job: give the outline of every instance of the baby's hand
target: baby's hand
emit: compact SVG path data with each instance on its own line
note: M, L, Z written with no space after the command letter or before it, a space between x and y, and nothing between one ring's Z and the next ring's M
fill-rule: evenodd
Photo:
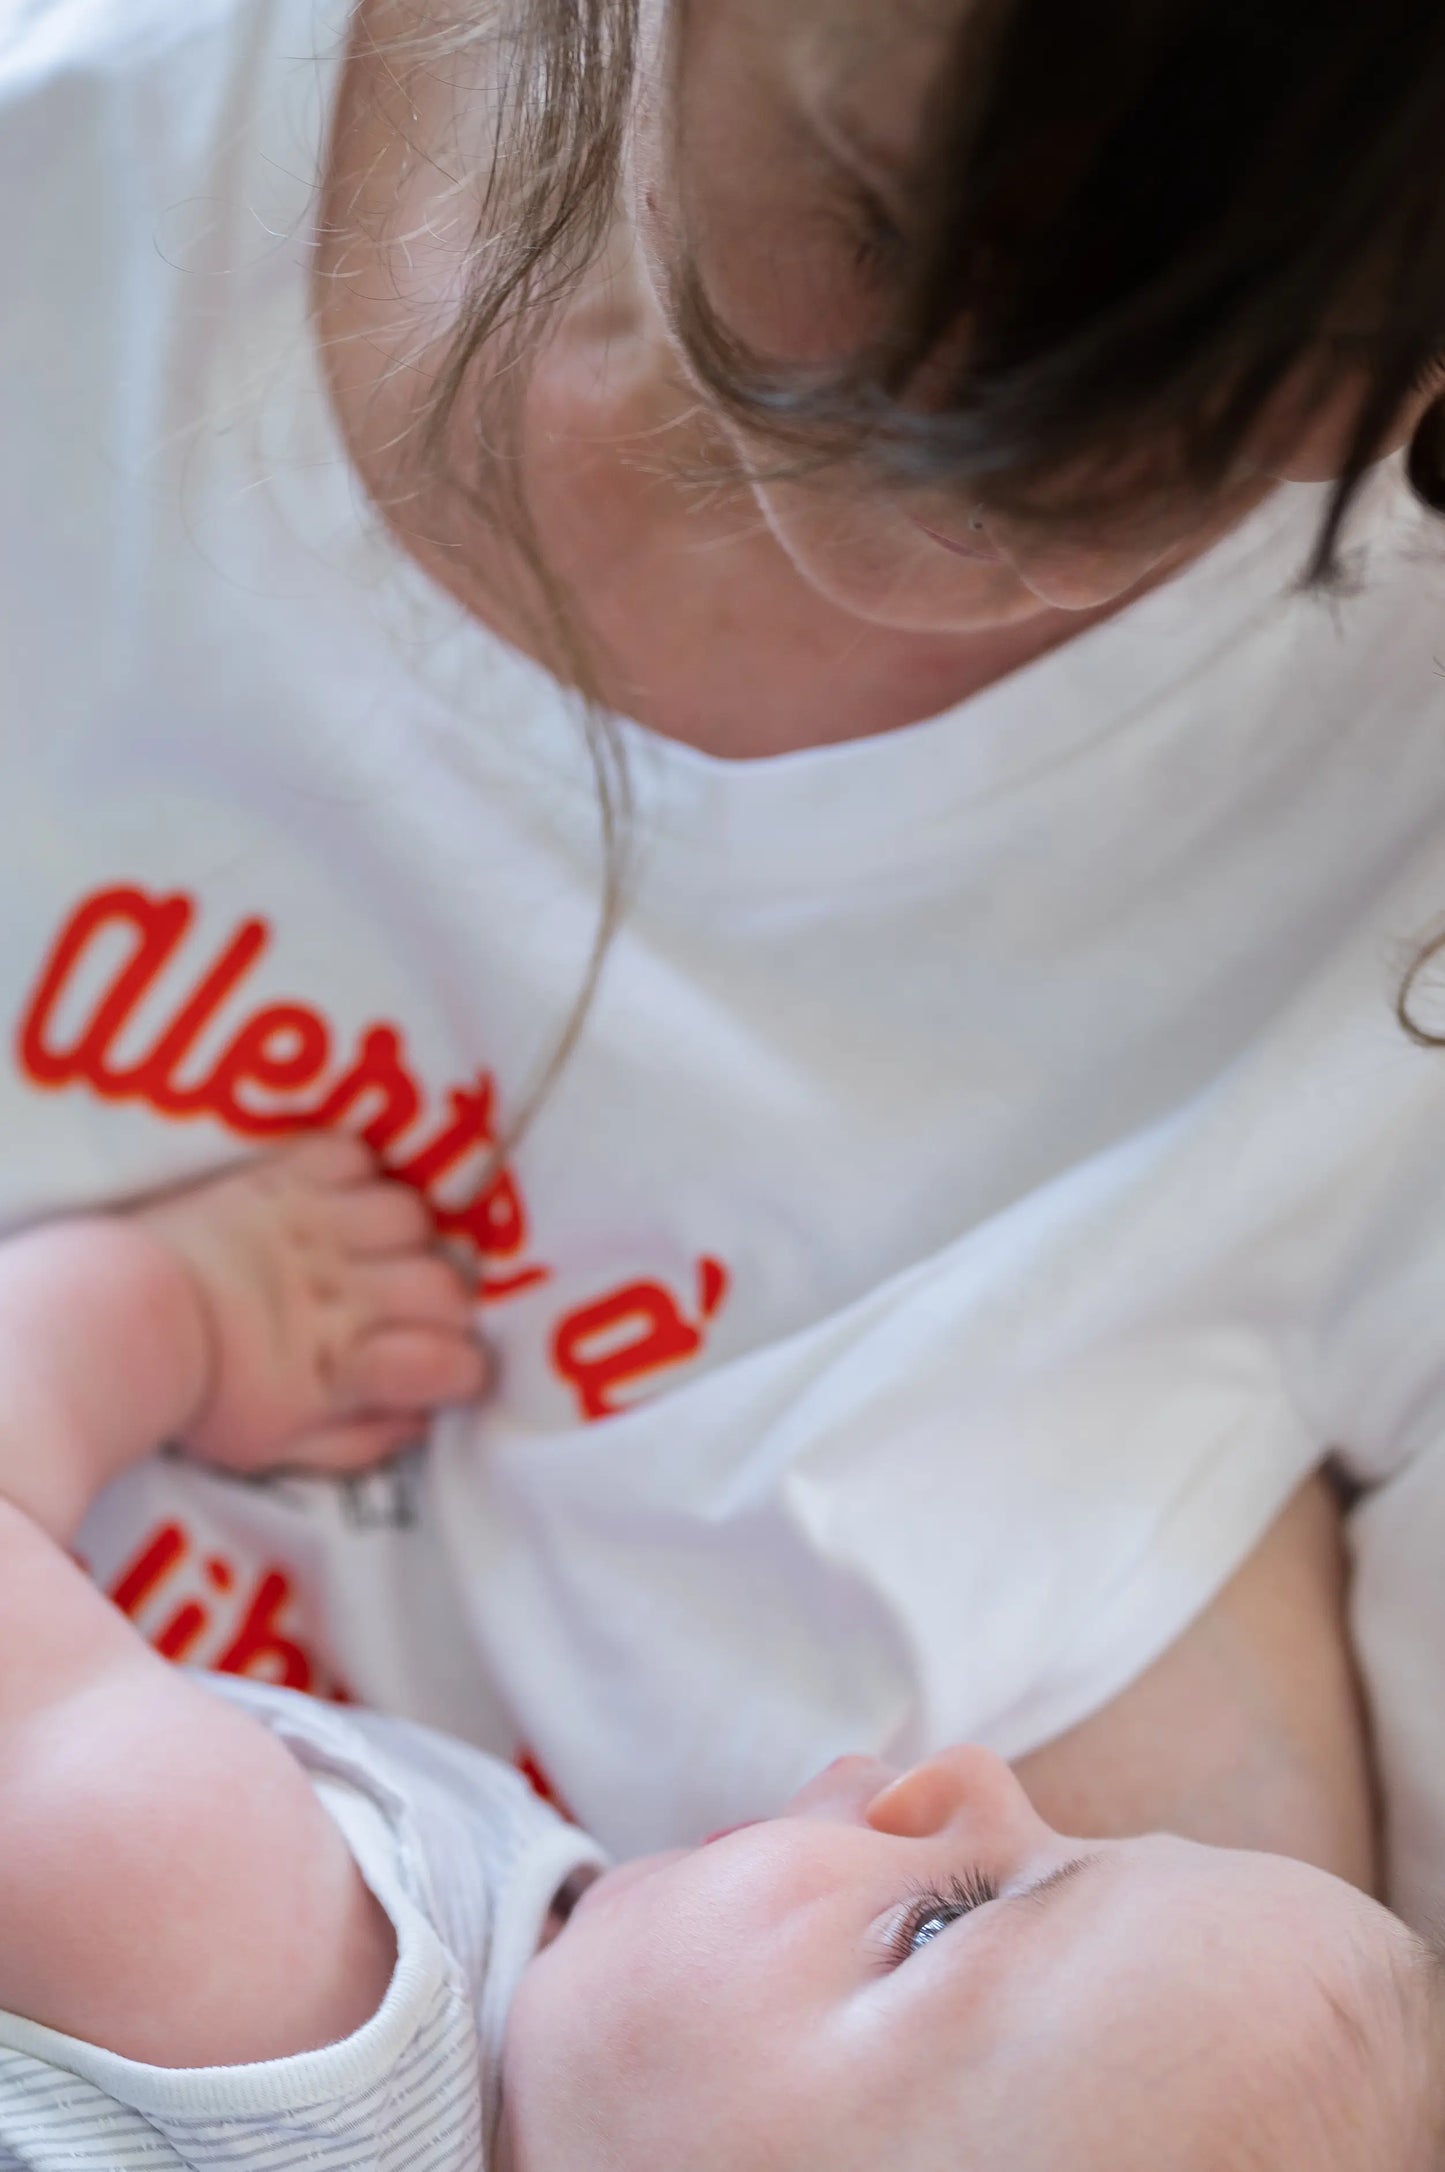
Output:
M343 1470L366 1468L421 1436L437 1407L477 1399L488 1386L489 1366L475 1335L472 1293L462 1275L437 1252L427 1208L413 1191L379 1176L374 1158L360 1141L335 1134L313 1134L226 1176L189 1187L137 1210L137 1216L174 1248L191 1268L210 1328L211 1360L207 1393L181 1435L181 1444L201 1460L240 1472L285 1466Z

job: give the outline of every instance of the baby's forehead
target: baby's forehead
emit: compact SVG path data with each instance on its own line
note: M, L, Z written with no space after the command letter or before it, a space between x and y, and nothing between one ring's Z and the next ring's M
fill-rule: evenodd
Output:
M1204 1995L1223 2022L1188 2094L1200 2105L1192 2148L1179 2157L1182 2172L1439 2172L1441 2119L1442 1977L1436 1957L1381 1905L1319 1873L1318 1887L1289 1885L1316 1903L1317 1915L1302 1934L1299 1911L1282 1909L1260 1920L1258 1964L1210 1982ZM1138 2172L1166 2172L1148 2155L1139 2158ZM1127 2172L1118 2158L1108 2172Z
M1059 1894L1047 1921L1020 1920L1018 1966L999 1941L992 1998L970 2003L964 1942L957 1951L957 2001L939 1973L940 2021L957 2020L961 2032L951 2073L932 2029L927 2055L949 2100L971 2172L1030 2172L1066 2162L1072 2172L1234 2172L1402 2172L1407 2162L1388 2141L1426 2089L1427 2062L1403 2048L1419 2041L1440 1972L1398 1922L1367 1897L1307 1866L1163 1842L1107 1853Z

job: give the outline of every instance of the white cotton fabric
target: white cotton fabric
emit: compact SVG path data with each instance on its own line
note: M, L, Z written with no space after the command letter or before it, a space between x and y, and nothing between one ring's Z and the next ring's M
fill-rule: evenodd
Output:
M1332 1446L1375 1479L1440 1437L1445 1061L1408 1045L1390 1016L1398 975L1445 902L1441 548L1386 476L1360 526L1354 593L1329 605L1294 594L1322 493L1287 489L1183 577L953 712L874 740L730 764L621 725L635 796L627 910L581 1045L518 1151L512 1216L485 1262L498 1397L439 1426L428 1458L367 1483L243 1486L164 1460L114 1488L83 1534L92 1569L161 1648L200 1663L353 1694L536 1760L582 1820L619 1851L666 1844L765 1810L838 1751L902 1756L965 1735L1020 1753L1096 1709L1160 1653L1244 1559L1300 1477ZM445 600L362 504L330 415L307 312L314 186L337 76L339 0L9 0L0 10L0 731L0 930L9 1055L0 1073L0 1211L8 1224L176 1180L251 1149L258 1125L326 1105L357 1048L403 1053L416 1104L389 1156L417 1165L485 1085L515 1113L570 1010L590 949L599 892L596 796L578 722L549 680ZM66 965L63 934L117 887L189 921L141 999L120 1001L133 930L112 915ZM125 1013L88 1076L65 1059L111 1012ZM205 1015L171 1073L160 1058L197 1001ZM245 969L201 1003L219 959Z
M17 2016L0 2014L0 2172L296 2172L486 2172L500 2109L501 2055L507 2009L560 1887L580 1869L602 1861L595 1847L537 1800L523 1780L496 1761L402 1722L331 1713L312 1701L256 1685L218 1682L215 1686L272 1729L304 1766L396 1932L397 1960L383 2002L368 2022L346 2040L296 2056L243 2066L189 2069L142 2065Z

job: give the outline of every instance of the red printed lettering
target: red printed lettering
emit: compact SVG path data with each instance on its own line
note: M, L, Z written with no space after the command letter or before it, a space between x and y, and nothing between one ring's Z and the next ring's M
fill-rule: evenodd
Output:
M42 972L20 1026L17 1051L23 1072L37 1085L53 1089L82 1080L109 1099L115 1084L105 1065L108 1049L168 962L191 924L194 908L185 896L150 898L133 887L121 886L101 892L83 903L65 926ZM52 1016L74 973L97 936L114 927L128 927L136 937L132 953L72 1047L64 1050L53 1048L48 1039Z
M392 1165L390 1173L398 1180L426 1193L459 1166L470 1153L491 1148L495 1142L493 1126L494 1083L489 1075L483 1074L472 1089L451 1089L446 1096L449 1117L435 1138L405 1161Z
M132 1619L138 1614L152 1594L186 1556L189 1542L181 1526L172 1522L160 1528L111 1588L109 1596L119 1610Z
M178 1664L185 1663L211 1623L207 1610L194 1601L186 1602L153 1639L154 1648L161 1656Z
M400 1039L395 1027L375 1024L364 1033L357 1058L350 1069L333 1085L325 1099L308 1113L307 1124L319 1128L340 1128L358 1109L376 1100L380 1104L358 1135L378 1154L382 1154L407 1130L418 1114L421 1097L416 1084L402 1059Z
M523 1745L514 1756L514 1767L541 1800L547 1803L569 1822L576 1823L575 1816L532 1751Z
M21 1023L19 1055L28 1076L49 1088L81 1079L107 1101L143 1100L166 1115L188 1118L209 1109L210 1082L189 1089L176 1086L175 1073L268 944L269 930L260 919L242 924L193 993L143 1058L124 1070L111 1064L110 1051L193 922L194 906L182 896L150 900L133 888L120 887L99 894L81 906L61 935ZM46 1036L52 1013L90 945L104 928L128 924L139 937L132 955L96 1007L75 1045L63 1053L50 1048Z
M276 1093L313 1084L327 1065L331 1038L323 1021L307 1007L289 1003L264 1008L244 1025L219 1060L199 1094L213 1114L240 1136L259 1138L294 1134L299 1125L295 1108L278 1112L259 1112L237 1098L237 1089L251 1084Z
M699 1286L699 1308L704 1321L710 1321L722 1307L730 1291L730 1277L723 1263L712 1257L706 1257L698 1262Z
M492 1078L484 1073L472 1089L452 1089L447 1096L450 1120L436 1137L407 1161L393 1167L390 1174L429 1193L472 1154L489 1151L496 1143L493 1121L495 1090ZM491 1173L474 1197L456 1208L438 1200L434 1206L438 1229L443 1234L465 1236L486 1257L509 1259L525 1248L527 1234L526 1219L517 1188L508 1171Z
M301 1095L322 1080L334 1038L319 1010L297 1001L267 1005L243 1020L203 1081L179 1085L180 1070L270 944L272 932L259 917L242 922L142 1058L121 1069L113 1060L114 1047L195 923L195 903L183 895L151 897L133 885L116 885L84 901L61 931L25 1008L17 1038L20 1064L34 1084L53 1090L79 1081L108 1101L140 1100L173 1119L210 1115L239 1137L261 1140L312 1128L335 1128L364 1113L360 1137L383 1155L412 1127L423 1107L398 1028L383 1022L366 1028L350 1066L315 1100L275 1108L257 1104L257 1096ZM428 1198L440 1233L466 1240L484 1259L515 1261L527 1244L528 1220L516 1178L479 1160L475 1195L460 1202L438 1200L434 1189L473 1156L484 1157L495 1147L494 1081L484 1072L473 1087L451 1089L440 1129L389 1172ZM55 1017L98 943L118 933L130 938L130 950L67 1047L56 1045ZM533 1263L487 1281L483 1296L494 1303L548 1282L552 1270Z
M247 1598L233 1563L215 1552L198 1559L193 1538L179 1522L169 1522L150 1535L111 1585L110 1596L164 1658L303 1690L341 1702L354 1702L351 1691L338 1680L329 1679L286 1616L295 1603L294 1585L284 1571L271 1565L258 1571ZM193 1585L198 1571L209 1591L206 1598L197 1595Z
M258 1679L287 1688L306 1691L312 1688L313 1672L311 1661L300 1645L277 1628L278 1617L291 1601L291 1585L282 1573L274 1569L265 1575L236 1638L214 1662L215 1671Z
M253 919L241 926L147 1056L126 1073L112 1075L111 1091L114 1098L142 1098L160 1112L181 1118L212 1112L209 1079L196 1088L177 1087L175 1073L268 945L269 931L263 921Z
M501 1170L470 1202L455 1210L442 1205L436 1209L437 1226L442 1233L460 1235L468 1239L485 1258L513 1258L525 1245L527 1234L526 1222L519 1191L509 1171Z
M618 1401L616 1391L658 1371L691 1360L703 1347L701 1327L685 1315L671 1292L654 1280L639 1280L565 1315L555 1331L552 1344L553 1365L572 1390L583 1417L594 1420L612 1415L626 1405ZM727 1290L726 1270L716 1260L699 1261L699 1280L704 1322L716 1310Z
M272 942L270 926L258 916L240 922L141 1059L118 1066L114 1050L195 923L196 905L185 895L154 896L122 883L85 899L62 929L24 1009L16 1045L26 1077L49 1091L80 1082L108 1101L140 1100L173 1119L209 1114L239 1138L263 1139L311 1128L354 1127L376 1153L389 1157L424 1112L400 1029L384 1021L366 1027L348 1068L325 1085L335 1034L319 1010L299 1000L267 1004L240 1021L204 1079L182 1085L181 1071ZM447 1090L442 1117L429 1138L387 1163L388 1173L426 1198L440 1235L464 1240L481 1259L481 1301L497 1305L549 1282L552 1269L523 1259L530 1237L528 1211L515 1172L496 1165L499 1134L494 1079L484 1071L471 1084ZM706 1329L729 1295L729 1273L718 1260L699 1260L696 1301L690 1310L659 1282L644 1277L579 1307L560 1320L551 1338L551 1362L586 1418L599 1419L626 1407L625 1389L699 1354ZM282 1603L269 1583L236 1642L286 1679L311 1663L265 1611ZM80 1024L56 1025L84 970L100 963L95 946L120 935L129 949ZM206 1610L192 1600L160 1633L172 1645L190 1650L207 1626ZM126 1573L142 1578L127 1606L138 1609L170 1570L163 1552ZM284 1102L319 1087L319 1098Z
M486 1274L477 1292L479 1302L484 1305L494 1305L514 1298L551 1280L553 1270L544 1266L534 1266L503 1275L490 1272Z

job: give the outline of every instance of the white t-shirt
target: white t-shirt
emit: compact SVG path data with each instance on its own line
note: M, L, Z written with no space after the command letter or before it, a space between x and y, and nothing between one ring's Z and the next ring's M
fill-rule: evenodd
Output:
M581 727L553 684L432 588L361 504L326 401L306 309L314 183L338 70L341 0L5 0L0 10L0 639L0 937L9 1057L0 1076L0 1210L9 1224L204 1171L303 1116L366 1129L485 1274L485 1323L503 1361L496 1402L438 1427L430 1455L370 1481L244 1486L162 1460L113 1490L83 1536L93 1571L162 1650L194 1662L375 1702L537 1761L565 1800L616 1851L688 1837L763 1809L844 1748L900 1754L968 1734L1020 1753L1098 1707L1166 1647L1241 1561L1306 1468L1336 1443L1383 1472L1440 1426L1442 1380L1419 1324L1439 1311L1445 1220L1432 1210L1445 1135L1445 1063L1406 1044L1390 1008L1412 941L1445 904L1445 705L1439 549L1390 478L1376 488L1358 594L1334 606L1293 595L1321 495L1287 490L1180 579L955 711L872 741L731 764L623 727L635 796L629 905L581 1045L499 1186L481 1187L486 1142L523 1102L576 996L597 914L599 824Z
M18 2016L0 2013L0 2165L17 2172L293 2172L297 2166L351 2172L486 2172L500 2109L502 2046L511 2001L561 1887L583 1866L601 1865L600 1851L541 1804L518 1776L496 1762L402 1722L328 1712L313 1701L252 1684L221 1682L217 1686L274 1731L305 1767L396 1933L397 1957L388 1989L375 2014L347 2039L296 2056L237 2066L188 2069L139 2063Z

